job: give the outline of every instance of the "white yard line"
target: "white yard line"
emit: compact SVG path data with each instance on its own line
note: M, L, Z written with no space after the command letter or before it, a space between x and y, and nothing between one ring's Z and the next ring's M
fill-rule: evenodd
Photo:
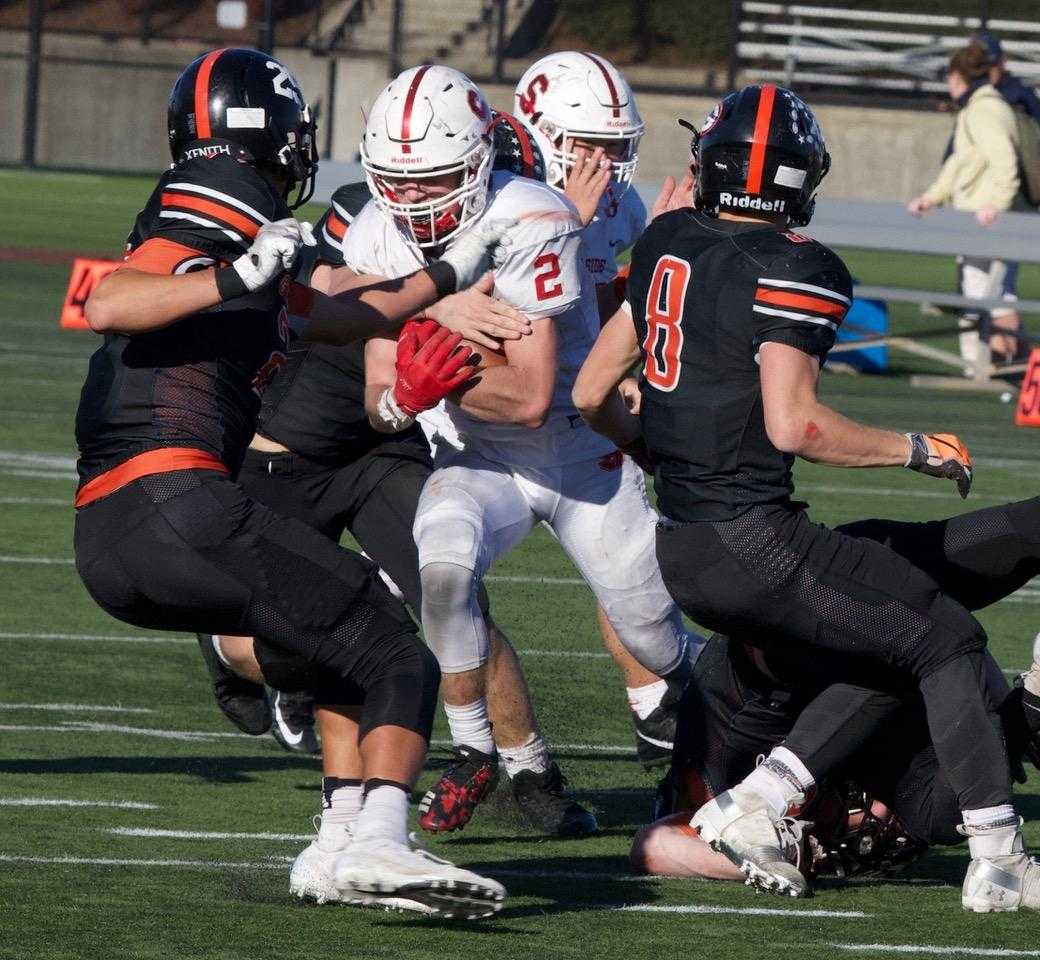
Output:
M685 914L736 915L801 918L870 919L874 915L857 911L845 911L829 910L740 907L731 907L689 904L678 905L634 904L607 908L616 912Z
M904 497L914 499L941 499L950 501L951 509L955 507L959 501L952 490L909 490L898 488L863 486L849 486L833 484L799 483L796 487L796 493L845 494L886 497ZM973 493L970 499L997 502L1005 502L1009 498L990 495L985 495Z
M102 705L71 703L0 703L0 710L31 710L73 712L97 712L143 714L151 714L157 712L153 709L140 707L126 707L118 705Z
M50 454L31 452L0 451L0 465L7 466L26 466L41 467L56 470L74 471L76 467L76 461L75 457Z
M34 556L22 556L0 555L0 563L5 564L23 564L46 565L73 565L75 561L70 558L61 558Z
M71 500L67 498L22 497L5 497L0 497L0 505L17 506L50 506L71 507Z
M1 468L0 475L7 476L40 479L71 481L78 480L78 474L71 472L65 472L25 469L21 469Z
M832 943L828 946L848 952L890 953L941 956L1006 957L1040 957L1040 950L1019 950L1008 948L983 948L963 946L952 946L901 944L852 944Z
M265 833L193 831L145 828L115 827L117 828L106 828L103 832L122 837L137 837L203 840L258 840L292 842L308 842L314 839L314 833L302 834Z
M158 805L149 803L129 801L104 801L30 797L18 798L8 798L0 797L0 806L19 807L96 807L142 810L154 810L161 809Z
M179 867L213 869L271 869L284 870L287 865L284 861L239 862L233 861L208 860L150 859L96 858L67 856L49 857L13 855L0 853L0 863L19 863L65 865L114 866L135 867Z
M203 742L209 739L243 739L257 741L265 739L265 735L253 736L245 733L230 731L200 731L134 727L116 724L84 721L66 721L59 725L34 725L0 724L0 732L52 732L67 735L94 734L117 734L127 736L141 736L190 742ZM591 753L602 752L623 755L635 754L634 746L585 743L552 743L552 749ZM432 740L432 746L452 746L451 740Z

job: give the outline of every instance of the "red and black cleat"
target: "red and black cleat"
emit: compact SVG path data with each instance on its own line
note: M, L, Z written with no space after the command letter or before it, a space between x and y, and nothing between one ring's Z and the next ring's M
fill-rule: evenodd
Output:
M423 797L419 805L419 825L424 831L436 833L461 829L470 821L478 804L488 797L495 787L498 777L498 753L486 754L466 745L459 745L453 748L454 759L439 780Z

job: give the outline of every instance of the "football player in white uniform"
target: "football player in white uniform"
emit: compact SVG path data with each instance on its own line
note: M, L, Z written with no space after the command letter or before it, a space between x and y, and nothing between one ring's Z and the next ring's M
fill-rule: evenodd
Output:
M370 109L361 152L374 200L356 217L343 243L344 260L356 273L401 277L481 223L510 223L495 260L494 295L532 317L533 334L504 344L502 355L487 354L483 371L446 407L463 449L439 444L434 472L422 495L414 527L422 574L424 631L443 668L442 693L459 761L424 798L422 826L449 830L465 824L479 798L476 783L497 761L484 695L488 639L476 598L477 585L495 559L521 541L540 520L546 520L593 590L624 645L653 673L679 681L688 674L689 642L679 614L663 586L652 549L656 515L649 505L640 468L587 428L569 398L573 380L600 327L594 287L579 260L582 227L571 204L558 191L502 171L492 175L487 125L491 113L480 90L462 74L447 67L427 66L410 69L389 84ZM424 405L400 406L401 382L389 385L369 407L373 422L389 428L408 425ZM523 763L542 766L547 777L559 776L556 766L546 767L545 745L532 742Z
M514 91L514 113L527 124L546 159L547 183L573 200L583 223L581 263L594 281L601 322L606 323L623 304L617 257L635 243L647 223L647 210L635 189L630 189L638 161L638 150L644 127L631 87L621 72L603 57L592 53L567 51L551 53L530 65ZM605 646L622 673L634 721L638 756L647 768L670 762L680 690L651 673L627 652L600 607L598 619ZM630 379L619 388L634 412L638 412L638 385Z

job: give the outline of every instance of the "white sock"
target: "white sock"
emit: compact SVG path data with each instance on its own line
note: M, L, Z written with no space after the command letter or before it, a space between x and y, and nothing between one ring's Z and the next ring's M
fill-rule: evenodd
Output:
M522 770L529 770L540 774L545 772L549 765L549 757L547 745L543 737L533 732L526 742L519 747L499 748L499 754L504 764L507 775L512 778Z
M1018 818L1012 805L1009 803L996 806L962 811L964 826L978 830L1000 829L1011 825L1018 826Z
M786 816L791 806L804 804L808 793L815 784L814 778L798 757L782 745L773 749L768 757L742 783L764 798L775 820Z
M661 703L668 689L668 683L662 679L649 684L638 687L625 687L630 707L640 720L645 720Z
M363 796L363 785L361 780L327 777L323 777L322 786L322 823L342 824L352 831L362 806Z
M233 669L222 649L220 635L212 635L212 646L219 660L229 669Z
M363 803L354 827L354 837L356 841L382 839L401 844L407 844L407 835L409 794L403 787L378 780L377 785L368 790L364 796Z
M466 745L486 754L495 754L495 747L485 697L466 705L456 706L445 703L444 706L454 746Z

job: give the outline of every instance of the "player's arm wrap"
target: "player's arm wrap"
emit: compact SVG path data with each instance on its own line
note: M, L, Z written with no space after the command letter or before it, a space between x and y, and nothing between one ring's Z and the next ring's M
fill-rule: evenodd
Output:
M454 267L445 261L438 260L430 264L424 271L434 284L439 299L456 292L457 284L457 279Z
M414 422L415 417L409 414L400 407L395 398L393 386L388 386L377 400L376 411L381 420L397 432L405 429Z
M217 289L222 301L232 300L245 296L250 293L250 289L234 266L230 264L216 269L215 278Z

